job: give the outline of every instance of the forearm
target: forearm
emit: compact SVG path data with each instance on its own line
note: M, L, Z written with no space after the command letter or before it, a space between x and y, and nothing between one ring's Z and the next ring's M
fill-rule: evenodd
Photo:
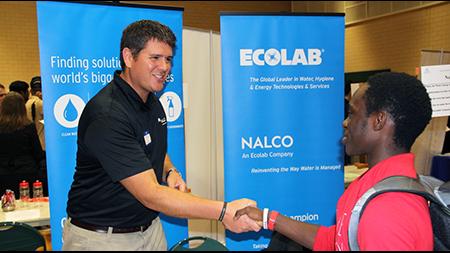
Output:
M143 204L149 208L163 213L167 215L182 218L193 218L218 220L224 202L205 199L191 194L182 192L159 184L153 192L146 197Z
M166 215L184 218L218 219L224 202L204 199L166 186L160 185L157 181L153 170L148 170L125 179L121 181L125 188L139 201L145 206L153 210L165 213Z
M279 215L276 220L274 230L286 236L307 248L312 249L314 244L315 237L320 226L312 224L305 223L294 220L282 215Z

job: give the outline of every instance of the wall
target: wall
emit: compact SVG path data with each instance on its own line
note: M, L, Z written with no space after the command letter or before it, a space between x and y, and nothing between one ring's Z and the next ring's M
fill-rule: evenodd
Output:
M140 1L131 3L139 3L151 5L156 5L180 7L184 8L183 22L184 26L192 27L216 31L220 31L220 17L219 12L223 11L244 12L291 12L291 1ZM120 1L125 3L127 1Z
M427 6L441 3L444 1L292 1L292 10L296 12L336 12L345 13L346 17L346 24L351 24L357 22L391 14L402 12Z
M33 76L41 74L40 73L37 25L35 2L18 2L6 1L0 3L0 32L1 36L0 43L0 83L8 87L11 82L15 80L23 80L29 83Z
M450 50L450 2L442 4L395 15L385 17L355 24L346 27L345 41L345 72L351 72L390 68L393 71L405 72L414 75L416 67L420 66L420 52L422 49L439 50Z

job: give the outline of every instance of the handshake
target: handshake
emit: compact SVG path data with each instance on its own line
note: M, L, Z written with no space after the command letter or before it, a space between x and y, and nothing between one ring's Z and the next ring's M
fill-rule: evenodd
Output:
M221 220L225 228L235 233L241 233L251 231L258 232L262 228L263 212L256 207L256 202L252 200L243 198L245 199L235 200L227 204L224 216L222 220Z

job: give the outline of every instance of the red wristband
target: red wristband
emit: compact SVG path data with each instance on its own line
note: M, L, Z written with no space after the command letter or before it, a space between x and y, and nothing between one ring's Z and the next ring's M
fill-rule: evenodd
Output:
M268 225L268 229L272 231L273 231L275 226L276 220L279 214L277 211L271 211L269 215Z

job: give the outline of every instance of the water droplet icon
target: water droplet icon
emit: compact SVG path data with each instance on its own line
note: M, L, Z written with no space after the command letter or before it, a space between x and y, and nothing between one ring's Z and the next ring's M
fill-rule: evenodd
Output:
M64 110L64 118L68 121L72 121L76 120L78 116L78 112L71 99L70 98Z
M168 101L168 105L169 117L172 117L170 118L174 117L174 105L172 100L174 99L170 96L167 97Z

